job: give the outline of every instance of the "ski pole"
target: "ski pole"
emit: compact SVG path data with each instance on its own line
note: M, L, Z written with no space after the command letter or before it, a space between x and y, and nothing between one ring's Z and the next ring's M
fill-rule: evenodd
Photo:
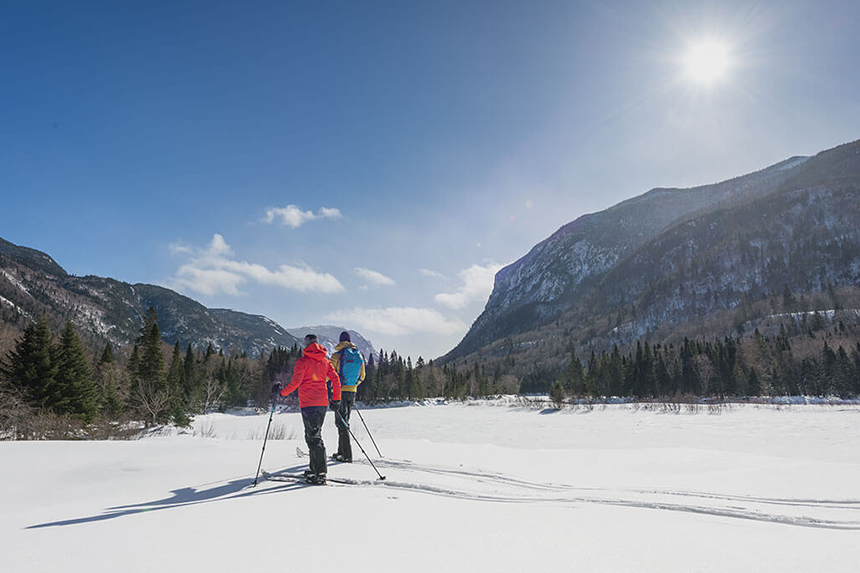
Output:
M267 439L273 416L275 409L275 401L273 398L272 405L269 420L267 426L266 432L257 471L253 485L256 486L258 482L258 479L261 468L263 457L265 450Z
M385 457L381 453L364 420L359 409L358 410L357 405L353 404L353 408L355 409L359 416L368 434L380 457Z
M381 474L367 454L366 452L351 430L348 423L344 419L341 414L339 410L335 410L336 415L340 417L341 423L343 423L352 438L356 443L359 447L364 455L379 477L378 480L384 480L387 478Z

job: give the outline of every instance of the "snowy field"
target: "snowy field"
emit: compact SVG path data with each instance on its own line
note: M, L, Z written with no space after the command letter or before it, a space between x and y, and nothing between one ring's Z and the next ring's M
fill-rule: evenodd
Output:
M301 571L325 572L568 571L683 572L703 571L852 572L860 571L860 406L738 406L717 412L677 413L621 405L554 412L496 402L366 409L362 412L383 454L380 459L357 416L353 424L360 442L387 479L380 481L357 447L354 454L361 463L329 465L329 476L355 481L357 485L314 486L265 480L252 487L269 415L212 415L196 418L192 431L131 441L93 442L0 442L0 570L4 572ZM263 467L272 472L299 472L307 466L295 448L305 448L299 413L276 413ZM329 454L336 445L336 430L329 412L324 433Z

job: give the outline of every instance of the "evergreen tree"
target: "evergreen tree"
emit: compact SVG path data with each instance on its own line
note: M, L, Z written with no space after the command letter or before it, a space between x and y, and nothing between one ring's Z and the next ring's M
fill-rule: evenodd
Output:
M138 373L141 379L152 383L158 390L167 390L167 381L164 366L164 356L162 348L161 333L157 323L157 316L154 308L150 307L142 334L142 350Z
M56 387L60 398L52 407L59 413L68 413L88 423L92 422L98 414L99 398L99 390L92 378L90 366L79 338L70 319L67 319L63 330L61 334L56 354L57 362Z
M552 402L557 409L563 408L562 407L566 398L566 393L562 383L556 382L551 385L549 392L549 397Z
M38 407L50 407L61 399L55 380L57 371L52 344L52 337L46 316L42 316L38 321L32 323L25 328L22 338L17 342L6 363L2 367L3 377L23 392L26 399L31 405Z
M137 377L139 372L140 366L140 348L138 342L135 342L134 346L127 365L127 369L130 376L133 378Z
M167 374L167 384L173 394L179 395L183 384L184 370L184 365L182 352L178 339L174 346L169 368Z
M357 399L366 400L375 398L376 376L376 365L373 353L371 353L366 362L365 369L365 381L358 387L357 394Z
M101 364L110 364L114 362L112 347L109 341L106 345L99 362Z
M160 330L157 323L157 317L155 309L150 307L138 341L141 349L137 363L137 367L132 373L132 389L130 397L134 411L145 419L148 424L165 423L172 412L172 402L167 382L167 378L165 370ZM136 343L135 350L139 347Z
M190 342L187 347L183 362L182 389L182 393L189 408L195 401L195 397L198 387L198 377L196 367L196 358Z
M836 375L836 370L837 356L835 351L825 342L822 351L822 357L820 367L817 394L822 395L837 391L834 385Z
M858 342L852 352L852 356L854 364L854 379L853 384L852 391L855 396L860 396L860 342Z
M836 360L833 385L835 392L843 398L850 396L853 389L853 383L855 376L853 369L853 365L845 349L840 345L836 353Z
M183 391L184 381L184 363L182 351L178 339L175 343L169 368L167 374L167 388L170 398L170 402L171 418L176 425L181 427L186 426L190 423L190 419L187 415L188 403Z
M100 410L108 417L112 419L119 417L122 411L122 401L119 395L118 388L118 378L120 373L119 366L115 364L111 344L107 343L96 367L96 378L100 391Z
M571 352L571 360L567 370L567 389L575 396L583 395L586 391L585 386L585 375L583 365L574 348Z
M762 392L760 381L755 369L754 368L750 368L748 376L747 386L747 390L748 394L752 396L756 396L761 395L761 390Z

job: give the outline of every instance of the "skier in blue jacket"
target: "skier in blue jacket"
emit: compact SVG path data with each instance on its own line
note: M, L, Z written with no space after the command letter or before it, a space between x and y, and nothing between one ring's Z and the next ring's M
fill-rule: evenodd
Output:
M336 414L335 419L339 437L337 453L332 456L333 460L352 463L352 451L348 426L351 412L354 407L357 389L365 377L365 360L351 339L349 332L343 331L340 335L339 342L331 356L330 360L341 381L341 397L339 409Z

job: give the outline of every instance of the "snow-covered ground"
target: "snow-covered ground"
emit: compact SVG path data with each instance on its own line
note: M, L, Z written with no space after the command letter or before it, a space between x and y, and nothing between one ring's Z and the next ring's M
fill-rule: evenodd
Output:
M300 571L328 572L567 571L691 572L696 571L860 571L860 406L738 406L717 412L679 413L621 405L555 412L517 407L502 402L476 403L366 409L362 412L385 458L379 458L357 416L353 425L360 442L387 479L380 482L369 463L331 464L328 475L356 481L358 485L313 486L264 480L252 488L269 414L198 416L192 431L125 442L0 442L0 568L3 572ZM268 471L302 471L307 461L296 456L297 445L305 449L299 413L276 413L263 464ZM336 431L329 413L324 434L329 453L336 447Z

